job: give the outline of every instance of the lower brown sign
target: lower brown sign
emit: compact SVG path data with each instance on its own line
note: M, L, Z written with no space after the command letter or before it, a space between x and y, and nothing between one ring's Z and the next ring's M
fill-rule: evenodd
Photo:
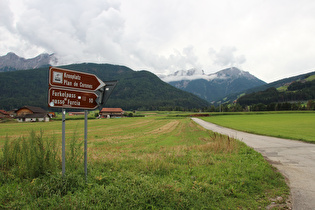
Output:
M63 108L84 109L96 109L98 106L96 100L98 96L93 92L89 92L73 90L62 89L54 87L50 87L49 90L48 99L48 103L49 107L59 108Z

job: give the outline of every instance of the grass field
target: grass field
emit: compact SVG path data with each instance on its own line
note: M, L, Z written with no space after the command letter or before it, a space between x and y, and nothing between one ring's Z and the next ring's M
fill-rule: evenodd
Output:
M252 115L238 114L240 115L217 115L210 117L205 117L201 119L211 122L222 126L231 128L252 133L284 138L306 141L307 142L315 142L315 112L301 113L283 113L279 112L274 114L269 113L263 114L263 113Z
M61 122L37 123L17 123L1 124L0 131L0 146L3 151L6 140L12 146L10 151L17 160L17 165L4 167L3 161L0 176L0 208L53 209L99 209L161 209L165 208L174 209L257 209L267 207L272 200L280 196L284 198L279 205L283 204L289 194L289 190L282 175L266 162L260 154L239 141L207 131L187 118L183 117L169 117L152 113L150 117L88 120L88 167L89 173L87 183L84 182L83 164L75 170L70 164L66 165L66 177L61 177L60 170L60 165L55 169L51 168L50 172L36 177L19 177L19 172L23 167L18 161L23 158L23 154L13 153L18 146L22 152L28 139L39 139L40 130L43 130L43 139L57 139L57 147L60 152ZM78 147L83 139L83 120L74 120L66 122L67 153L75 132ZM20 136L26 136L21 142L20 147L14 142ZM30 137L29 130L34 130L37 136ZM41 144L40 148L44 151L50 150ZM4 152L0 157L4 158Z

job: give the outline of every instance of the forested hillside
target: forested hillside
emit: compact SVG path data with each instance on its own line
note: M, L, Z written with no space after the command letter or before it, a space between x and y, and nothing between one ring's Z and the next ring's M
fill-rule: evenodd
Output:
M61 68L85 72L97 75L102 81L118 80L118 83L106 105L108 107L120 107L126 110L133 110L140 109L145 110L168 109L187 109L200 108L208 106L208 102L199 98L193 94L182 91L162 81L155 75L147 71L134 71L126 67L122 66L106 64L73 64L75 65L62 66ZM48 68L42 68L38 69L9 72L4 72L0 73L0 109L10 110L16 108L26 105L37 106L47 109L48 81Z
M246 99L248 96L251 97L257 93L261 94L259 93L266 91L271 88L275 88L277 89L282 87L286 87L294 82L300 81L298 82L305 81L312 81L315 76L315 72L309 72L311 73L303 74L299 75L287 78L286 78L270 83L260 86L253 88L251 88L243 92L235 93L237 94L232 94L220 100L223 103L231 103L239 98L244 95L246 95ZM282 93L285 90L287 89L282 89Z
M271 87L266 90L247 94L241 97L237 101L241 106L250 105L254 105L256 104L265 105L265 109L269 110L284 109L278 106L291 106L289 108L285 107L285 110L292 109L292 103L299 104L303 102L310 101L315 99L315 76L309 76L304 79L293 82L280 87L276 89L275 87ZM313 105L308 104L309 108L313 109Z

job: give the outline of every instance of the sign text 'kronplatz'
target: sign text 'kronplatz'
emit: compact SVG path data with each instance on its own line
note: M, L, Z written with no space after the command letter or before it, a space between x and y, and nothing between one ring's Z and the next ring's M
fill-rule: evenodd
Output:
M54 67L50 67L49 76L49 86L55 86L69 88L80 89L84 90L93 91L97 90L105 86L105 83L102 81L96 76L92 74L74 71L70 70L62 69Z

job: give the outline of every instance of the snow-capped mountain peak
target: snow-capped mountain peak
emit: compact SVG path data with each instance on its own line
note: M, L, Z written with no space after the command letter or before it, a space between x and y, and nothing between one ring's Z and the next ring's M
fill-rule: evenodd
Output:
M166 75L161 75L160 77L163 81L168 82L175 81L188 80L203 79L207 77L203 70L197 69L191 69L189 70L181 70L177 71L172 74Z
M217 72L211 75L216 75L215 78L218 79L235 79L243 77L249 79L257 78L246 71L241 70L235 67L231 67Z
M203 70L194 69L177 71L172 74L170 74L166 76L160 76L161 79L166 82L170 82L186 80L190 81L193 80L200 79L204 79L210 81L216 79L230 79L237 78L243 76L244 76L248 77L250 74L235 67L231 67L217 72L212 74L205 74Z
M257 86L265 84L265 83L249 73L245 71L239 69L235 67L231 67L217 72L212 74L205 74L203 70L197 71L192 70L184 71L179 71L167 76L160 78L164 81L178 88L192 93L197 95L202 98L207 100L210 102L223 98L230 94L235 93Z

